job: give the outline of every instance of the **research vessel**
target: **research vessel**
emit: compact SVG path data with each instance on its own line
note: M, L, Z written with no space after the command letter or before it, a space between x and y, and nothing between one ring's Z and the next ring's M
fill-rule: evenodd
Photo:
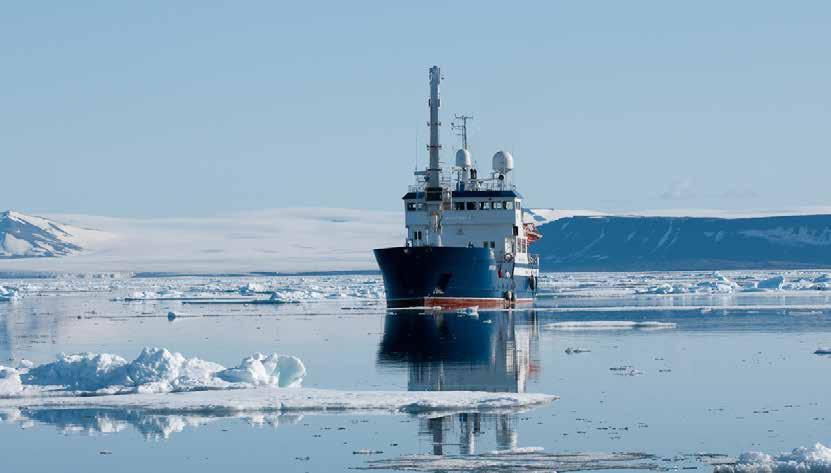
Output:
M443 78L439 66L429 68L430 95L429 100L429 160L427 169L415 170L415 182L403 197L407 236L403 246L375 249L374 253L382 273L388 307L436 306L445 307L503 307L532 302L536 294L539 271L539 257L529 252L529 245L542 237L533 223L523 222L523 198L513 183L514 158L508 151L497 151L492 158L490 171L481 174L474 164L467 140L467 121L473 117L456 115L452 126L461 136L461 147L456 151L454 165L443 167L440 157L440 110L439 85Z

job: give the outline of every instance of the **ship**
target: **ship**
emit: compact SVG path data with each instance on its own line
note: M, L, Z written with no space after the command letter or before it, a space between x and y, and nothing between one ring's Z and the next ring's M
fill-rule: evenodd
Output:
M474 163L468 146L467 125L470 116L456 115L458 122L451 125L461 138L461 147L456 151L454 165L443 167L440 157L440 106L439 87L443 78L439 66L429 68L430 96L428 100L429 116L428 167L414 172L415 182L403 197L406 232L404 246L374 249L374 254L382 274L388 307L510 307L533 302L537 292L539 272L539 256L529 252L530 245L542 236L532 222L523 222L523 198L513 183L514 158L509 152L500 150L492 156L490 172L480 174Z

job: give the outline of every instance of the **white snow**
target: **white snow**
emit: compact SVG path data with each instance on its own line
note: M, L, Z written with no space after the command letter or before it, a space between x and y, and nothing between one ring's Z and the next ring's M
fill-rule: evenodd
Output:
M240 295L247 296L254 295L258 293L264 293L269 292L265 285L254 282L249 282L244 285L240 286L239 291Z
M581 330L611 330L634 329L671 329L676 327L676 323L671 323L652 321L571 321L567 322L556 322L544 324L544 328L551 330L578 331Z
M524 212L523 217L523 221L528 222L532 222L538 225L543 225L560 219L578 216L598 217L611 215L613 214L589 210L576 210L554 209L544 209L529 209Z
M255 354L243 360L238 366L231 368L197 358L189 358L162 348L147 348L131 363L116 355L87 353L59 356L57 361L28 368L0 367L0 409L29 408L83 408L138 409L149 412L229 412L262 411L268 412L353 410L416 413L438 411L509 411L551 402L558 397L544 394L471 392L466 391L446 392L343 391L299 388L306 373L303 363L294 356Z
M305 367L299 359L293 356L279 355L265 355L258 353L242 360L238 367L227 369L216 374L219 378L232 383L243 383L255 386L299 387L306 372Z
M0 255L13 256L26 256L31 254L32 246L27 240L20 239L9 233L4 235L4 236L0 245Z
M97 246L115 238L115 235L101 231L67 225L46 218L28 215L13 211L0 212L0 223L4 223L8 230L0 233L0 257L58 256L76 253L79 247L83 251Z
M104 394L145 393L165 393L209 389L225 389L264 386L295 387L301 384L305 369L301 361L295 357L275 354L271 355L256 354L244 359L237 367L226 369L221 365L194 357L190 358L163 348L145 348L135 360L128 362L118 355L88 353L60 355L56 361L19 371L23 389L34 386L58 387L65 391Z
M92 396L69 393L62 395L46 392L12 396L0 396L0 410L18 408L63 408L135 409L148 413L184 413L193 412L222 414L240 412L282 412L287 413L359 411L385 413L406 413L417 414L437 412L510 412L550 403L558 396L530 393L495 393L475 391L348 391L306 388L282 388L273 385L235 389L185 391L174 394L166 393L140 393Z
M771 455L760 452L750 452L742 453L735 464L717 465L714 470L717 473L826 473L831 472L831 449L817 442L812 448L800 447L793 450L789 453L782 453L778 455Z
M663 283L642 288L635 288L635 294L722 294L729 294L735 292L740 286L726 276L718 272L714 272L710 278L696 282L685 282Z
M86 240L81 246L91 250L79 254L57 258L39 258L9 259L0 261L0 271L121 272L228 273L260 271L287 272L353 270L376 270L377 266L371 249L402 245L405 237L402 212L321 208L286 208L218 215L213 217L140 219L76 215L54 215L49 218L79 227L99 229L115 237L94 242Z

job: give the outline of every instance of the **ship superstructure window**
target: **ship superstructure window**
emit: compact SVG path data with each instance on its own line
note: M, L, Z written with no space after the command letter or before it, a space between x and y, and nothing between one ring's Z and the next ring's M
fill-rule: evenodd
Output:
M521 210L522 206L521 205L521 201L517 200L515 206L517 210Z
M480 210L489 210L491 207L491 203L489 202L480 202L479 205Z
M505 209L512 210L514 207L514 202L512 201L507 201L503 204L505 204Z
M477 203L475 202L467 202L466 205L466 209L469 210L476 210L477 208Z
M503 202L499 201L495 202L493 202L492 207L493 205L493 209L500 210L503 208Z
M454 202L454 210L465 210L465 203L463 202Z
M418 230L420 231L414 231L413 236L414 234L413 239L417 241L423 240L422 239L422 235L423 237L422 231Z
M416 204L413 202L410 202L406 203L406 210L408 211L412 211L416 210Z

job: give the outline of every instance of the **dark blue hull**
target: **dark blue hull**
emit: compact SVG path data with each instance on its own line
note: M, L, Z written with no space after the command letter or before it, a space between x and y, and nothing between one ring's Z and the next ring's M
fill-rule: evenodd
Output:
M497 261L491 249L483 248L448 247L396 247L373 250L383 276L388 307L429 306L455 307L476 306L503 307L518 303L532 302L536 292L536 278L528 273L534 268L509 262Z

